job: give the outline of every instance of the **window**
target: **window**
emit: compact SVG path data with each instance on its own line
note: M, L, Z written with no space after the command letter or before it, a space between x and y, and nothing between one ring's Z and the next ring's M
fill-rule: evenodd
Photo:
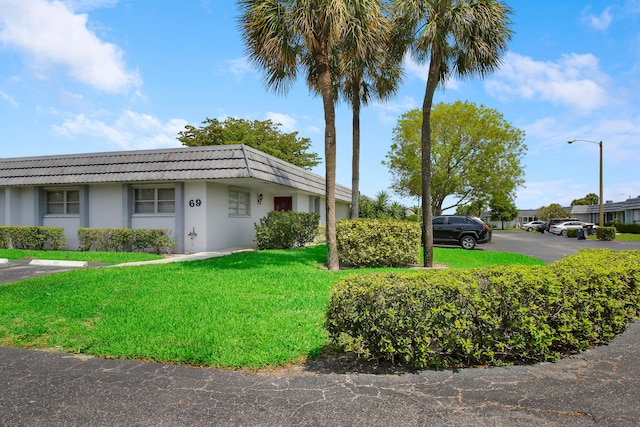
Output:
M453 217L449 217L449 219L448 223L451 224L463 224L468 221L467 220L465 217L461 217L451 216Z
M175 188L136 188L134 191L134 213L139 214L175 214Z
M247 190L231 188L229 190L229 216L234 217L245 217L250 216L250 192Z
M56 191L46 191L46 214L59 215L79 215L80 209L80 199L79 190L60 190Z
M310 197L309 202L309 212L312 213L316 213L320 214L320 198L318 197Z

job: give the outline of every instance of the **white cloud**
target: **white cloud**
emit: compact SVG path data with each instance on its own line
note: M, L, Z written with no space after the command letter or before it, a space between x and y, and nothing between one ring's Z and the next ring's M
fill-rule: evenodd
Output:
M612 21L612 17L610 12L610 8L608 7L598 16L591 13L591 9L592 8L588 7L582 10L582 20L590 27L596 30L603 31L608 28Z
M313 125L306 127L306 132L312 134L322 134L322 130L318 127Z
M253 71L249 63L246 58L240 58L234 59L224 61L226 66L226 70L230 73L237 79L241 79L244 75Z
M271 112L267 112L266 117L267 119L272 121L274 124L278 124L280 125L279 129L283 132L287 133L296 131L297 129L296 127L297 123L296 119L289 115L285 114Z
M557 104L567 105L585 113L606 105L610 100L605 86L609 83L609 77L600 71L598 58L590 54L570 54L562 55L557 61L537 61L531 58L510 52L505 57L503 65L497 72L494 78L486 81L485 88L488 92L497 97L507 99L514 96L526 99L541 100Z
M0 98L5 101L9 104L14 108L19 108L19 104L18 103L13 96L10 95L4 92L0 91Z
M73 79L106 92L123 92L141 86L141 79L138 73L127 69L123 59L123 52L118 46L101 40L87 28L87 14L75 14L61 1L31 0L0 0L0 42L22 53L27 60L35 67L64 66Z
M54 126L54 131L58 134L65 137L85 136L105 139L122 150L166 148L175 147L180 144L176 139L178 132L183 130L188 121L180 119L171 119L164 123L155 117L147 114L138 113L131 111L126 111L112 123L109 124L101 120L87 117L82 114L77 115L66 120L59 126Z
M420 79L426 83L428 76L428 63L417 63L413 56L407 53L403 59L403 65L404 69L408 76ZM451 75L444 84L440 88L452 89L455 90L459 88L457 79L456 81Z

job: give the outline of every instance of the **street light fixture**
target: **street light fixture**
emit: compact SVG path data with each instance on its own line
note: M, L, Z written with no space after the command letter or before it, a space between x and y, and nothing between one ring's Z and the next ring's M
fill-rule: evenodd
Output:
M599 226L602 227L604 226L604 221L603 198L603 145L602 141L594 141L582 139L572 139L566 142L569 144L579 141L585 142L592 143L599 145L600 156L599 173Z

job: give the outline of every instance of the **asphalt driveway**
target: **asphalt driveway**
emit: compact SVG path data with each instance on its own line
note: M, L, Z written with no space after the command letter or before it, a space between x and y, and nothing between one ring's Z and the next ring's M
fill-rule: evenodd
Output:
M481 250L507 252L518 253L534 257L549 263L568 255L576 254L580 248L606 248L616 250L640 250L640 241L628 242L619 241L579 240L575 238L568 238L547 233L543 234L536 232L527 232L519 230L515 231L507 231L495 230L492 237L492 241L486 244L476 246L477 250Z
M74 269L76 267L68 267L57 265L36 265L30 264L30 260L9 260L6 262L0 262L0 284L5 283L9 283L50 274Z

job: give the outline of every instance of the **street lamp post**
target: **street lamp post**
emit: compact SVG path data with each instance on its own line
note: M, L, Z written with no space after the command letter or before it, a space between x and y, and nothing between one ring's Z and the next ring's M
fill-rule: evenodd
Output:
M604 221L603 198L603 145L602 141L595 141L580 139L572 139L566 142L571 145L574 142L580 141L584 142L593 143L599 145L600 162L599 167L599 226L602 227L604 226Z

